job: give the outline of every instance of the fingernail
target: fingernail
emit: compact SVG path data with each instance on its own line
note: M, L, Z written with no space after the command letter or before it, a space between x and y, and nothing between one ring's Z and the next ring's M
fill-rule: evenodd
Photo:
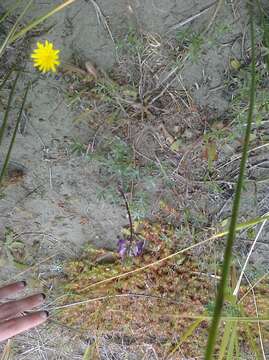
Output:
M42 312L42 317L47 319L49 316L49 312L45 310L45 311Z
M43 293L41 293L40 296L41 296L43 301L46 299L46 295Z
M27 282L24 280L20 282L20 284L22 287L26 287L27 286Z

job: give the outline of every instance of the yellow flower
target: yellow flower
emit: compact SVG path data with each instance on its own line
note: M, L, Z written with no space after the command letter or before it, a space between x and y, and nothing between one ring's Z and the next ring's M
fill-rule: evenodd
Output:
M45 44L40 43L42 42L37 42L37 48L32 52L31 57L33 60L34 66L44 73L49 71L56 72L56 68L60 63L58 54L60 50L57 50L53 48L53 43L52 43L47 40L46 39Z

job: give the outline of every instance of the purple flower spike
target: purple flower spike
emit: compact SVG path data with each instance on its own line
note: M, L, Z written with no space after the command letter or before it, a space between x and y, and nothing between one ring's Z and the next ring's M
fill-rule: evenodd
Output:
M139 256L141 255L143 251L144 245L145 244L143 240L141 240L137 242L134 248L134 256Z
M127 250L127 240L125 239L119 239L118 242L118 252L121 257L125 257L124 256Z

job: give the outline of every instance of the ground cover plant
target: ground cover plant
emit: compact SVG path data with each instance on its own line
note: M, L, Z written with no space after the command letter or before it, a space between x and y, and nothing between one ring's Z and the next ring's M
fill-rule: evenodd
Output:
M56 25L43 25L70 5L75 10L77 1L67 1L28 21L23 18L30 12L34 1L22 2L16 1L2 13L0 25L4 30L0 48L0 61L3 65L0 89L1 203L12 205L1 218L1 263L10 271L3 280L28 277L33 287L45 291L49 299L46 309L50 311L50 322L42 329L3 344L3 359L18 358L139 359L266 359L269 351L268 304L268 239L266 235L268 216L267 166L268 128L268 8L261 2L227 2L220 0L203 8L170 27L174 34L159 34L141 29L134 21L128 21L120 35L113 31L113 19L104 15L107 9L96 1L86 2L114 47L116 65L107 69L75 52L67 62L61 60L66 48L60 49L47 39ZM28 114L36 107L38 83L47 88L51 82L56 98L61 96L60 102L45 115L36 110L38 122ZM206 61L219 46L232 49L217 85L207 74ZM198 97L213 98L219 89L228 106L225 112L211 106L200 106ZM75 245L65 239L65 233L57 230L60 222L70 233L79 227L84 240L75 252ZM35 144L30 142L26 152L25 140L34 135L42 145L42 155L28 161L27 151L33 151ZM112 211L124 218L117 229L115 239L107 244L102 237L109 236L114 222L109 218ZM106 233L97 231L98 210L103 207L107 209ZM228 39L237 20L243 13L247 20L242 31ZM19 151L34 170L30 175L11 158L19 158ZM37 217L37 204L40 200L49 202L48 211ZM211 10L211 20L197 28L191 26ZM72 128L64 117L59 127L61 103L67 108ZM11 50L23 52L22 61L9 61ZM29 231L19 229L21 219L30 219ZM19 186L28 188L23 198L13 195ZM233 22L227 23L220 18L229 9ZM33 201L28 208L22 206L34 193ZM240 53L232 52L239 37ZM46 164L45 170L37 167L41 158ZM39 180L38 171L47 179L47 184ZM201 78L195 79L195 68L201 73ZM64 25L71 20L67 12ZM130 14L137 10L130 4ZM42 221L49 224L45 232ZM60 168L69 169L66 173L60 172ZM44 122L48 123L48 128L41 128ZM20 15L15 12L23 5ZM91 231L98 235L94 241ZM81 198L76 197L81 189Z

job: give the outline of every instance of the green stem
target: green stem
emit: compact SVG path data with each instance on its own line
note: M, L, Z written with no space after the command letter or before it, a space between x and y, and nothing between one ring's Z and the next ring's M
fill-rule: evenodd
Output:
M20 22L29 9L32 4L33 0L30 0L21 13L17 19L15 23L10 31L6 37L3 43L0 48L0 57L1 57L4 51L7 46L11 41L11 39L14 35Z
M7 73L3 79L0 85L0 90L1 90L9 78L12 73L14 69L14 67L12 67Z
M257 1L261 19L261 25L264 33L263 36L263 44L267 51L269 50L269 17L264 11L261 5L260 1ZM267 67L267 71L269 71L269 57L268 52L265 56L265 62Z
M0 147L1 145L5 129L7 125L7 121L8 119L9 113L11 106L11 104L14 94L17 82L20 75L20 72L18 72L12 86L9 96L6 110L4 116L3 122L1 127L0 130Z
M217 338L217 333L224 301L224 297L229 275L232 254L232 250L236 232L236 225L239 211L241 192L243 187L244 173L248 156L248 149L251 131L251 125L253 117L254 107L255 103L256 83L255 65L256 61L255 50L255 40L254 23L253 8L251 4L250 12L251 32L252 61L251 63L251 76L250 99L250 103L248 113L247 123L240 167L239 177L238 177L235 195L233 203L232 215L228 233L222 269L222 274L218 290L211 327L210 328L207 346L205 356L205 360L211 360L213 356L214 351Z
M13 34L11 38L10 39L10 43L12 43L24 35L29 31L43 22L56 13L62 10L67 6L75 2L77 0L67 0L62 3L63 4L58 5L50 11L43 15L35 19L19 31L17 33Z
M11 15L9 14L13 14L16 9L20 4L21 0L16 1L8 10L7 8L7 10L0 18L0 24L9 16Z
M6 171L9 161L10 156L16 137L18 129L22 116L24 107L27 97L30 86L30 82L29 82L26 88L23 99L19 114L18 115L14 131L12 137L7 154L0 174L0 186L2 182L5 175Z

